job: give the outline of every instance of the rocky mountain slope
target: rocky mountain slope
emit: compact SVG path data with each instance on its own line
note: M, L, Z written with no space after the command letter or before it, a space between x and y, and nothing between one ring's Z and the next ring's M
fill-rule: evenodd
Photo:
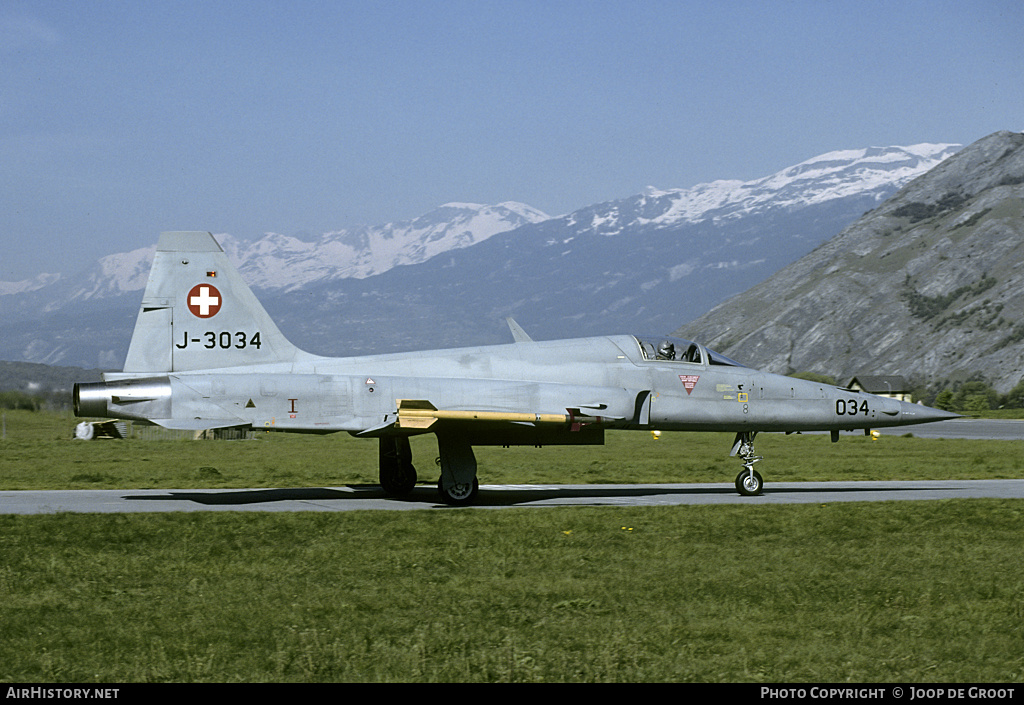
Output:
M818 248L756 286L718 306L676 332L682 336L701 340L731 357L774 372L813 371L845 379L860 374L900 374L919 381L983 379L1005 393L1024 376L1024 196L1024 133L998 132L970 145L904 187L894 196Z

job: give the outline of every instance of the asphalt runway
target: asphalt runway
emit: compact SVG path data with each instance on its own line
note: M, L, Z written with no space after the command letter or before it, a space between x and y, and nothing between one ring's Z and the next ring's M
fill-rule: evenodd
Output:
M514 486L482 485L475 508L595 506L637 507L694 504L742 504L753 505L809 503L905 501L969 498L1003 498L1024 499L1024 479L1006 480L885 482L816 482L766 483L763 496L741 497L730 483L631 485L526 485ZM222 490L140 490L0 491L0 514L115 513L221 511L330 511L451 509L439 502L435 488L424 484L402 499L387 498L377 485L327 488L238 489Z
M889 435L904 435L909 434L921 438L948 438L990 440L1024 440L1024 420L974 419L962 418L908 426L879 429L881 433Z

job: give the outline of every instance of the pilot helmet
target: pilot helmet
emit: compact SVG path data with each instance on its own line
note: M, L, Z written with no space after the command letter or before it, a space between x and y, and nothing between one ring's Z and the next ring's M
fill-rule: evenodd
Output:
M660 343L657 350L657 354L659 358L670 359L674 359L674 355L675 351L673 343L667 340Z

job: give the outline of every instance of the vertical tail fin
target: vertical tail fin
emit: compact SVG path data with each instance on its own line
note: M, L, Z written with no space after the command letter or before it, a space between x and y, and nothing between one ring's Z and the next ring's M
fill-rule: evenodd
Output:
M166 232L161 235L124 367L124 373L151 373L209 369L279 362L291 362L302 352L284 337L210 232Z

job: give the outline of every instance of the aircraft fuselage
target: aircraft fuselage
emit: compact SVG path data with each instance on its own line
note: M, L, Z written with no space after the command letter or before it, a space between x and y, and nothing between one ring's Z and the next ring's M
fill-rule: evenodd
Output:
M535 342L514 321L509 323L515 344L343 358L320 357L300 350L284 337L211 234L200 232L174 232L161 235L123 371L104 375L104 382L74 385L74 407L78 416L138 420L176 429L200 430L233 427L312 433L346 432L379 441L381 486L390 494L408 493L416 481L408 438L421 433L436 434L441 466L440 492L446 502L471 502L477 487L474 445L558 445L603 443L605 429L735 432L733 455L740 454L744 468L735 485L744 494L759 494L762 479L754 470L753 436L762 431L832 431L834 441L839 430L895 426L956 417L948 413L882 397L753 370L691 341L625 335Z
M150 420L170 428L196 429L243 425L274 430L325 432L347 431L364 435L379 435L398 414L398 400L428 400L439 409L517 414L563 415L574 409L577 415L601 419L600 427L673 431L815 431L877 428L936 420L933 410L898 400L728 364L709 364L710 353L701 347L699 362L646 359L636 337L625 335L347 358L310 357L290 363L184 372L141 378L112 373L98 385L80 385L79 406L84 415Z

